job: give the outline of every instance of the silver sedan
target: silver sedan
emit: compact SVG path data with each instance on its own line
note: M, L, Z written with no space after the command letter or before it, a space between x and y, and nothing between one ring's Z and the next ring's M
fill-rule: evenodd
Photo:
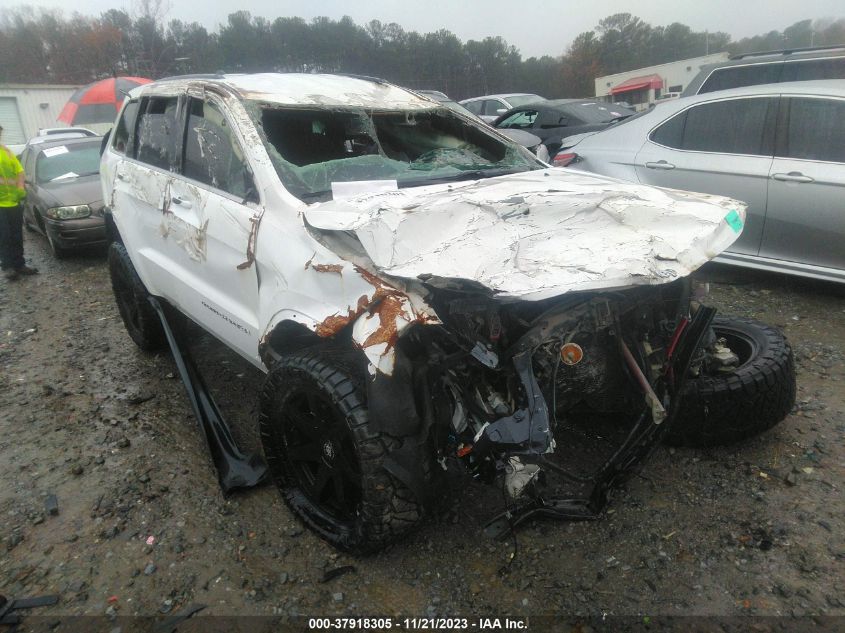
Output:
M664 103L597 133L566 138L553 164L652 185L722 195L745 201L749 205L746 226L738 240L715 261L845 283L845 80L826 80L753 86L690 97Z

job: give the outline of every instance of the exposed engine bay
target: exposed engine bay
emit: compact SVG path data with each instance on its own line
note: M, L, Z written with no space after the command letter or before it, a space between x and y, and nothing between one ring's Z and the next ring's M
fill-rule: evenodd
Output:
M481 296L437 289L430 299L444 325L413 328L397 344L397 370L393 377L377 376L370 388L370 418L402 411L404 418L414 420L402 431L414 436L388 464L388 470L413 490L425 495L427 447L434 447L437 462L445 469L447 461L457 462L476 479L486 483L500 482L512 500L522 499L517 513L522 519L536 512L571 518L594 518L601 510L617 477L643 458L660 437L660 427L673 412L680 386L713 313L700 307L690 321L688 280L681 280L664 286L632 288L617 292L572 294L540 302L501 302ZM569 448L556 435L557 430L590 414L615 417L628 436L596 473L570 472L565 458L551 459ZM554 501L543 496L547 475L593 487L586 496ZM518 520L509 511L506 523L492 528L499 531ZM416 410L409 410L408 401L417 402Z

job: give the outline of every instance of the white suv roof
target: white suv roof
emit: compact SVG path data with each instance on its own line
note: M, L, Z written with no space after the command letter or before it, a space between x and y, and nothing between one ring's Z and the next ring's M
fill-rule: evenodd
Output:
M365 77L295 73L262 73L246 75L242 74L174 77L141 86L131 91L133 97L143 94L168 93L175 86L187 86L193 84L218 84L246 99L252 99L285 105L311 105L323 107L376 107L380 109L429 109L434 107L432 101L383 80Z

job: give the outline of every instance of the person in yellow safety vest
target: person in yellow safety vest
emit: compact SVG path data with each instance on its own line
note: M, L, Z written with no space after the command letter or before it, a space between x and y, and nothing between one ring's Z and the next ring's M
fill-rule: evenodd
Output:
M30 275L38 273L37 269L26 266L23 254L22 219L22 201L25 196L23 167L13 153L5 145L0 144L0 267L8 280L15 281L22 275ZM0 143L2 142L2 126L0 126Z

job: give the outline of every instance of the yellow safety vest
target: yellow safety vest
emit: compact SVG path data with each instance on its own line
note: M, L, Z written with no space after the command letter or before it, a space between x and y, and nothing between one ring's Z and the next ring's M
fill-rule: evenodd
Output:
M0 146L0 207L16 207L25 196L25 190L17 186L18 176L23 172L23 168L17 158L6 147Z

